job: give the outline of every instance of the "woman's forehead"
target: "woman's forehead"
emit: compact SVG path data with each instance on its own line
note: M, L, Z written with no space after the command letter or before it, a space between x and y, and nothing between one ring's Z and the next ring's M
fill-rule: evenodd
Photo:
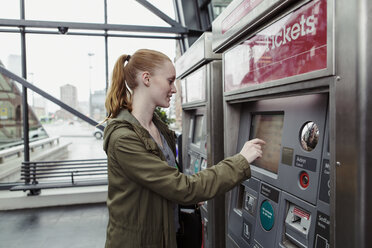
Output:
M170 76L175 76L175 68L172 62L168 61L165 61L161 66L157 68L156 72L168 74L166 75Z

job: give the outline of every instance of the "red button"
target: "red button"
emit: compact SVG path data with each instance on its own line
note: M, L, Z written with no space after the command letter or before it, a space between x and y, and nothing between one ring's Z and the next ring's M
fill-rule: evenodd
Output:
M300 175L300 184L303 188L307 188L309 184L309 176L307 172L302 172Z

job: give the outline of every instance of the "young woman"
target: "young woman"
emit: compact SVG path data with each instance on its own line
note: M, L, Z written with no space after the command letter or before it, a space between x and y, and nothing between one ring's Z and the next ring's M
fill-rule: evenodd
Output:
M105 105L108 113L108 124L104 132L104 146L108 159L108 177L109 183L107 204L109 211L109 221L107 229L106 247L145 247L162 248L167 247L176 248L176 232L178 228L178 217L177 204L189 205L210 199L229 190L242 181L250 177L250 168L249 163L262 155L261 145L265 142L258 139L248 141L237 155L227 158L216 165L191 176L183 174L178 170L175 161L175 134L154 114L154 110L157 106L165 108L170 106L170 98L177 91L174 84L176 72L170 59L165 55L156 51L144 49L135 52L132 56L122 55L117 61L113 71L111 87L108 92Z

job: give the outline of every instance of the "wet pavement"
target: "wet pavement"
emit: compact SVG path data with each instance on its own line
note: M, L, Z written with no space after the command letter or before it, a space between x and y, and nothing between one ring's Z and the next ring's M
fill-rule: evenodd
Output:
M50 208L42 208L22 210L4 211L0 211L0 247L9 248L75 248L100 248L104 247L106 235L106 228L108 220L108 213L105 203L100 204L56 207Z

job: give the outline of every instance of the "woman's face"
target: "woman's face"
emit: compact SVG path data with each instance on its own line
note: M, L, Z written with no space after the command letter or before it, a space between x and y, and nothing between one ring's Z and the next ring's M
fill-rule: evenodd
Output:
M175 80L176 74L175 69L172 63L167 60L162 67L156 70L150 78L152 90L151 88L151 95L153 96L154 102L156 106L166 108L170 106L170 100L173 94L177 92L175 85Z

